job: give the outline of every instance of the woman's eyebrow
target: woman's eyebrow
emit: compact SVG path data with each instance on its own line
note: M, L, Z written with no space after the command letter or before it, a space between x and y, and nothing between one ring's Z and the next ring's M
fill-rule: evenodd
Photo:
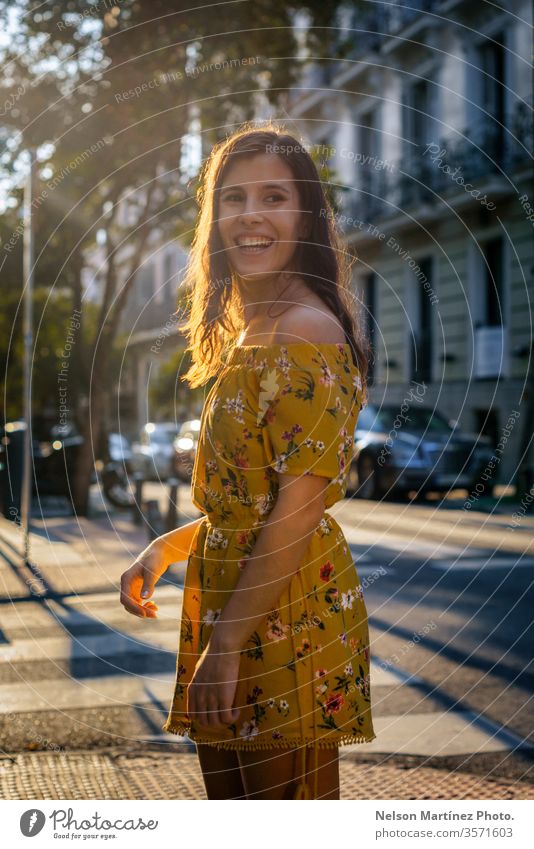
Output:
M260 188L267 189L275 189L280 190L286 193L286 194L290 194L290 191L282 185L277 183L265 183L260 186ZM221 188L221 192L225 192L231 190L238 190L242 188L242 185L229 185ZM248 183L244 185L250 185Z

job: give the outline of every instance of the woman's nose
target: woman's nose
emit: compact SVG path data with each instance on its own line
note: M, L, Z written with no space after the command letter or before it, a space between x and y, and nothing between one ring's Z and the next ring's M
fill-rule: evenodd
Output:
M239 217L243 220L251 220L256 219L260 220L262 217L261 211L252 203L250 204L247 203L240 213Z
M261 201L252 195L250 195L245 198L243 206L240 212L240 217L245 218L262 218Z

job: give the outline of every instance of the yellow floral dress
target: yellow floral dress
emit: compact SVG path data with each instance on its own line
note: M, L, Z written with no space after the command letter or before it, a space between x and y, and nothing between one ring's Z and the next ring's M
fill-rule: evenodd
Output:
M234 704L241 712L237 722L212 729L190 720L186 712L187 687L217 619L237 583L277 497L278 472L291 475L314 474L330 478L325 497L326 509L344 497L356 422L362 403L362 384L348 344L298 342L287 344L240 346L233 349L206 398L192 480L192 501L205 515L196 532L188 558L174 693L164 731L187 735L195 741L232 749L325 746L372 741L375 737L371 716L369 632L363 592L348 544L337 521L325 510L298 570L276 606L250 636L241 651L239 680Z

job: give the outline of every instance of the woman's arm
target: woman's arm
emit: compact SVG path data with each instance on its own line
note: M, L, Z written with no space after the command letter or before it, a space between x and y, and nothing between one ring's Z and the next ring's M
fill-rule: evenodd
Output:
M161 550L162 556L169 564L187 559L195 533L204 516L201 516L195 520L158 537L150 544L157 547Z
M134 562L121 576L121 584L120 601L127 611L139 617L157 618L156 613L157 607L152 601L142 602L152 595L156 583L171 563L186 559L189 553L194 535L203 517L173 530L156 538L140 553Z
M326 477L280 475L281 485L276 503L263 526L252 553L229 600L215 624L205 650L199 660L187 692L187 713L202 725L214 726L237 721L240 711L232 707L239 673L240 651L250 635L277 604L282 594L299 568L312 536L324 513L324 492L329 481Z

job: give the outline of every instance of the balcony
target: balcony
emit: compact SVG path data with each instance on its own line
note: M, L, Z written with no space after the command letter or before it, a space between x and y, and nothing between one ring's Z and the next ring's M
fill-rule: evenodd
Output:
M378 52L390 37L395 36L420 19L423 24L425 12L437 12L445 0L409 0L409 8L404 4L406 0L397 0L386 5L370 2L360 5L352 11L352 18L346 29L342 30L335 36L330 53L331 58L323 58L316 63L315 70L311 66L304 69L300 85L293 88L290 98L292 105L304 100L307 104L311 92L310 108L314 106L328 93L321 90L326 88L339 77L343 80L346 74L351 75L359 70L359 63L345 61L360 58L370 51ZM403 39L391 38L392 46L403 44ZM428 18L427 21L432 24L440 22L438 18ZM313 96L313 88L320 90Z
M506 176L531 163L530 154L534 143L532 123L526 104L519 104L507 122L510 133L488 119L464 131L465 138L441 140L429 149L429 143L416 145L411 155L402 160L398 168L377 170L362 166L357 173L357 179L346 208L346 215L366 223L374 223L402 215L408 209L426 207L430 217L438 215L442 206L441 197L449 202L458 197L462 203L480 203L480 198L487 192L488 200L511 193L512 189ZM470 195L464 184L470 184L480 192L479 199Z
M444 0L410 0L408 7L403 0L386 5L374 4L363 5L353 11L352 21L350 25L351 31L344 42L350 45L350 58L356 58L371 50L379 50L385 41L391 36L396 36L428 12L437 12Z
M387 34L395 34L411 24L422 14L426 12L435 12L442 3L442 0L409 0L409 6L406 6L403 0L398 0L398 4L392 3L387 7Z

